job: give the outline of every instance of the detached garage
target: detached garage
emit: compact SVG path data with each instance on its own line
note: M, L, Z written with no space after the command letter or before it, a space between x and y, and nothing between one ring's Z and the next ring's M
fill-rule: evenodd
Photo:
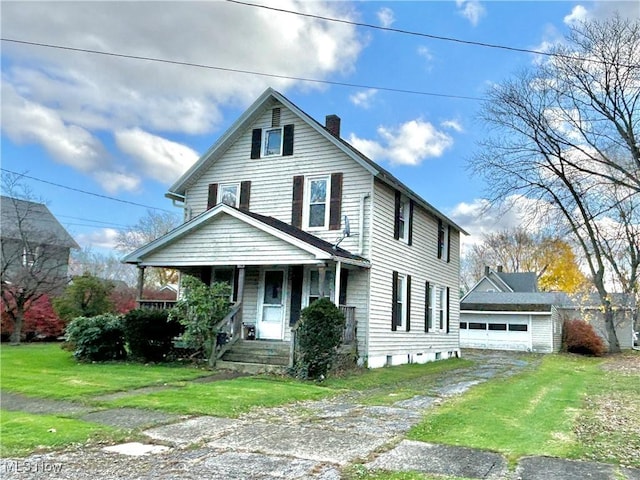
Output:
M560 350L562 325L554 305L559 301L558 294L537 292L471 292L461 299L460 326L460 347L503 350L526 351L544 353L556 352Z

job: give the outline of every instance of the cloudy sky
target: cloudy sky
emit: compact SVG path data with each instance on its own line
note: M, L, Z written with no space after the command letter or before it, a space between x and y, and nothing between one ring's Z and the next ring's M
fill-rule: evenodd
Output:
M342 137L393 173L434 206L453 217L476 238L484 232L516 225L522 218L518 208L504 216L480 213L488 187L472 177L465 167L484 131L476 116L487 87L539 60L534 54L437 39L432 36L541 51L560 40L574 21L610 16L616 9L624 16L639 16L637 1L564 2L450 1L371 2L303 1L289 0L241 3L223 0L202 2L80 2L1 2L2 54L2 171L25 173L24 183L51 209L82 247L110 248L118 230L136 223L150 207L178 212L164 196L168 187L211 146L265 88L274 87L321 123L328 113L342 117ZM352 23L328 21L320 17L346 20ZM297 16L277 9L305 13Z

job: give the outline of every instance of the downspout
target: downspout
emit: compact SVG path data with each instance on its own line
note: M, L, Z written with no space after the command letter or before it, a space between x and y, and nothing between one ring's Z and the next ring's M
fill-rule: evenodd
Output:
M370 193L364 193L360 195L359 216L359 231L358 229L359 234L358 247L357 255L361 256L364 251L364 220L365 204L365 200L370 197Z

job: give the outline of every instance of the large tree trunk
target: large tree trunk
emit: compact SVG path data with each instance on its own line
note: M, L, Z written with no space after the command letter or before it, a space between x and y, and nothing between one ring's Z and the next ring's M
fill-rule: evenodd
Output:
M13 317L13 331L10 337L10 345L20 345L21 341L21 334L24 316L24 309L21 305L17 305Z
M615 327L615 321L614 312L610 302L606 301L604 306L605 306L604 316L607 339L609 345L608 352L611 353L618 353L621 351L620 346Z

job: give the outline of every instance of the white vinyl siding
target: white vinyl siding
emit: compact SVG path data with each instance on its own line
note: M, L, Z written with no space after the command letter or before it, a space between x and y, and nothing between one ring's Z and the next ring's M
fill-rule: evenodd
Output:
M341 214L349 217L351 229L351 236L343 240L340 246L348 251L357 252L359 243L359 216L361 195L371 193L371 174L283 106L281 106L281 125L294 124L294 155L250 159L252 129L270 127L272 119L272 108L268 108L240 137L186 192L186 202L189 213L188 217L192 218L206 210L207 205L208 187L210 183L231 183L251 180L251 211L276 218L286 223L291 224L293 184L293 177L297 175L312 176L328 176L332 173L342 172L343 176ZM328 230L328 225L326 229L314 230L313 234L331 243L335 243L338 230ZM366 232L370 219L369 212L366 208L365 227ZM369 250L369 239L365 236L364 252Z
M442 358L447 358L448 352L458 352L459 286L459 233L452 228L450 263L436 259L437 220L416 203L414 208L412 246L394 240L395 191L378 181L375 181L373 213L371 260L371 282L370 319L368 341L370 363L377 366L381 358L404 359L405 364L408 353L414 361L418 361L417 354L431 355L440 352ZM450 333L446 334L436 331L424 332L425 285L427 281L434 285L450 288ZM393 270L412 276L410 309L411 327L409 332L400 328L390 336L392 299L391 282Z
M264 264L265 258L271 258L282 264L301 263L307 263L315 260L314 256L305 251L301 250L282 240L226 214L223 214L173 242L162 249L151 254L143 259L147 265L241 265Z

